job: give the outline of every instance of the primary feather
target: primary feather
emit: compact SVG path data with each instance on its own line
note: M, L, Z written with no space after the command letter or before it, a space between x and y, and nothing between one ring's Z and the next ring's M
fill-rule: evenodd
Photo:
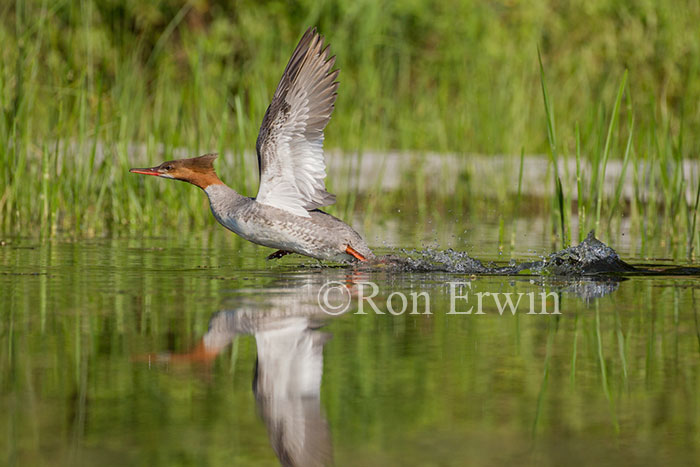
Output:
M328 57L328 47L324 47L323 37L314 28L306 31L291 57L264 117L256 144L260 174L260 186L256 200L261 203L279 208L303 217L310 217L307 211L335 203L335 196L325 190L326 169L323 150L323 132L331 116L336 98L338 70L331 71L336 57Z

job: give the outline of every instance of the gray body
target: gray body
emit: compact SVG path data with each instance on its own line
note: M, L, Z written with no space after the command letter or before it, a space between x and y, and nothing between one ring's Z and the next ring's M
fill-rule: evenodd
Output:
M319 210L309 211L310 217L301 217L275 207L259 203L254 199L242 196L224 184L209 185L205 190L209 198L212 213L219 223L247 240L260 245L313 257L322 260L345 261L355 261L354 257L345 252L348 245L368 259L374 259L374 255L360 235L347 224L333 216Z

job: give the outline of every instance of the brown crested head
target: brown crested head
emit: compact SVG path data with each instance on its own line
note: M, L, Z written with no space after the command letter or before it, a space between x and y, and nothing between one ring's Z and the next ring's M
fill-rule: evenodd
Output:
M149 168L133 168L129 171L133 173L156 176L189 182L204 189L211 185L222 184L215 172L213 162L216 158L218 154L207 154L200 157L167 161L157 166Z

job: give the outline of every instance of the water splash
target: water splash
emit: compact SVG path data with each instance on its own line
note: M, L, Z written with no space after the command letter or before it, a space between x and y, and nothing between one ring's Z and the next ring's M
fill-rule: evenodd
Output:
M404 251L406 256L388 255L380 258L379 264L392 270L404 272L442 272L466 274L508 275L531 274L537 275L576 276L645 272L623 261L613 249L597 239L592 230L580 244L553 253L539 261L518 263L514 261L504 267L493 264L487 265L463 252L452 250L439 250L431 249Z

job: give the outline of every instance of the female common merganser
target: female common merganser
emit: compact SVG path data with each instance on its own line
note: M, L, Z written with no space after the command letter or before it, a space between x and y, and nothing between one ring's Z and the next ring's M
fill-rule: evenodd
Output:
M343 261L365 261L376 258L361 236L346 223L316 208L334 204L335 196L325 190L326 170L323 149L323 131L330 119L336 98L338 70L332 70L336 57L330 57L322 36L310 28L302 37L287 65L262 122L256 145L260 176L259 190L256 198L244 197L224 184L215 173L213 164L216 154L209 154L194 158L168 161L151 168L133 168L129 172L185 181L202 188L207 194L214 217L225 227L251 242L280 250L267 257L276 258L292 252L324 260Z

